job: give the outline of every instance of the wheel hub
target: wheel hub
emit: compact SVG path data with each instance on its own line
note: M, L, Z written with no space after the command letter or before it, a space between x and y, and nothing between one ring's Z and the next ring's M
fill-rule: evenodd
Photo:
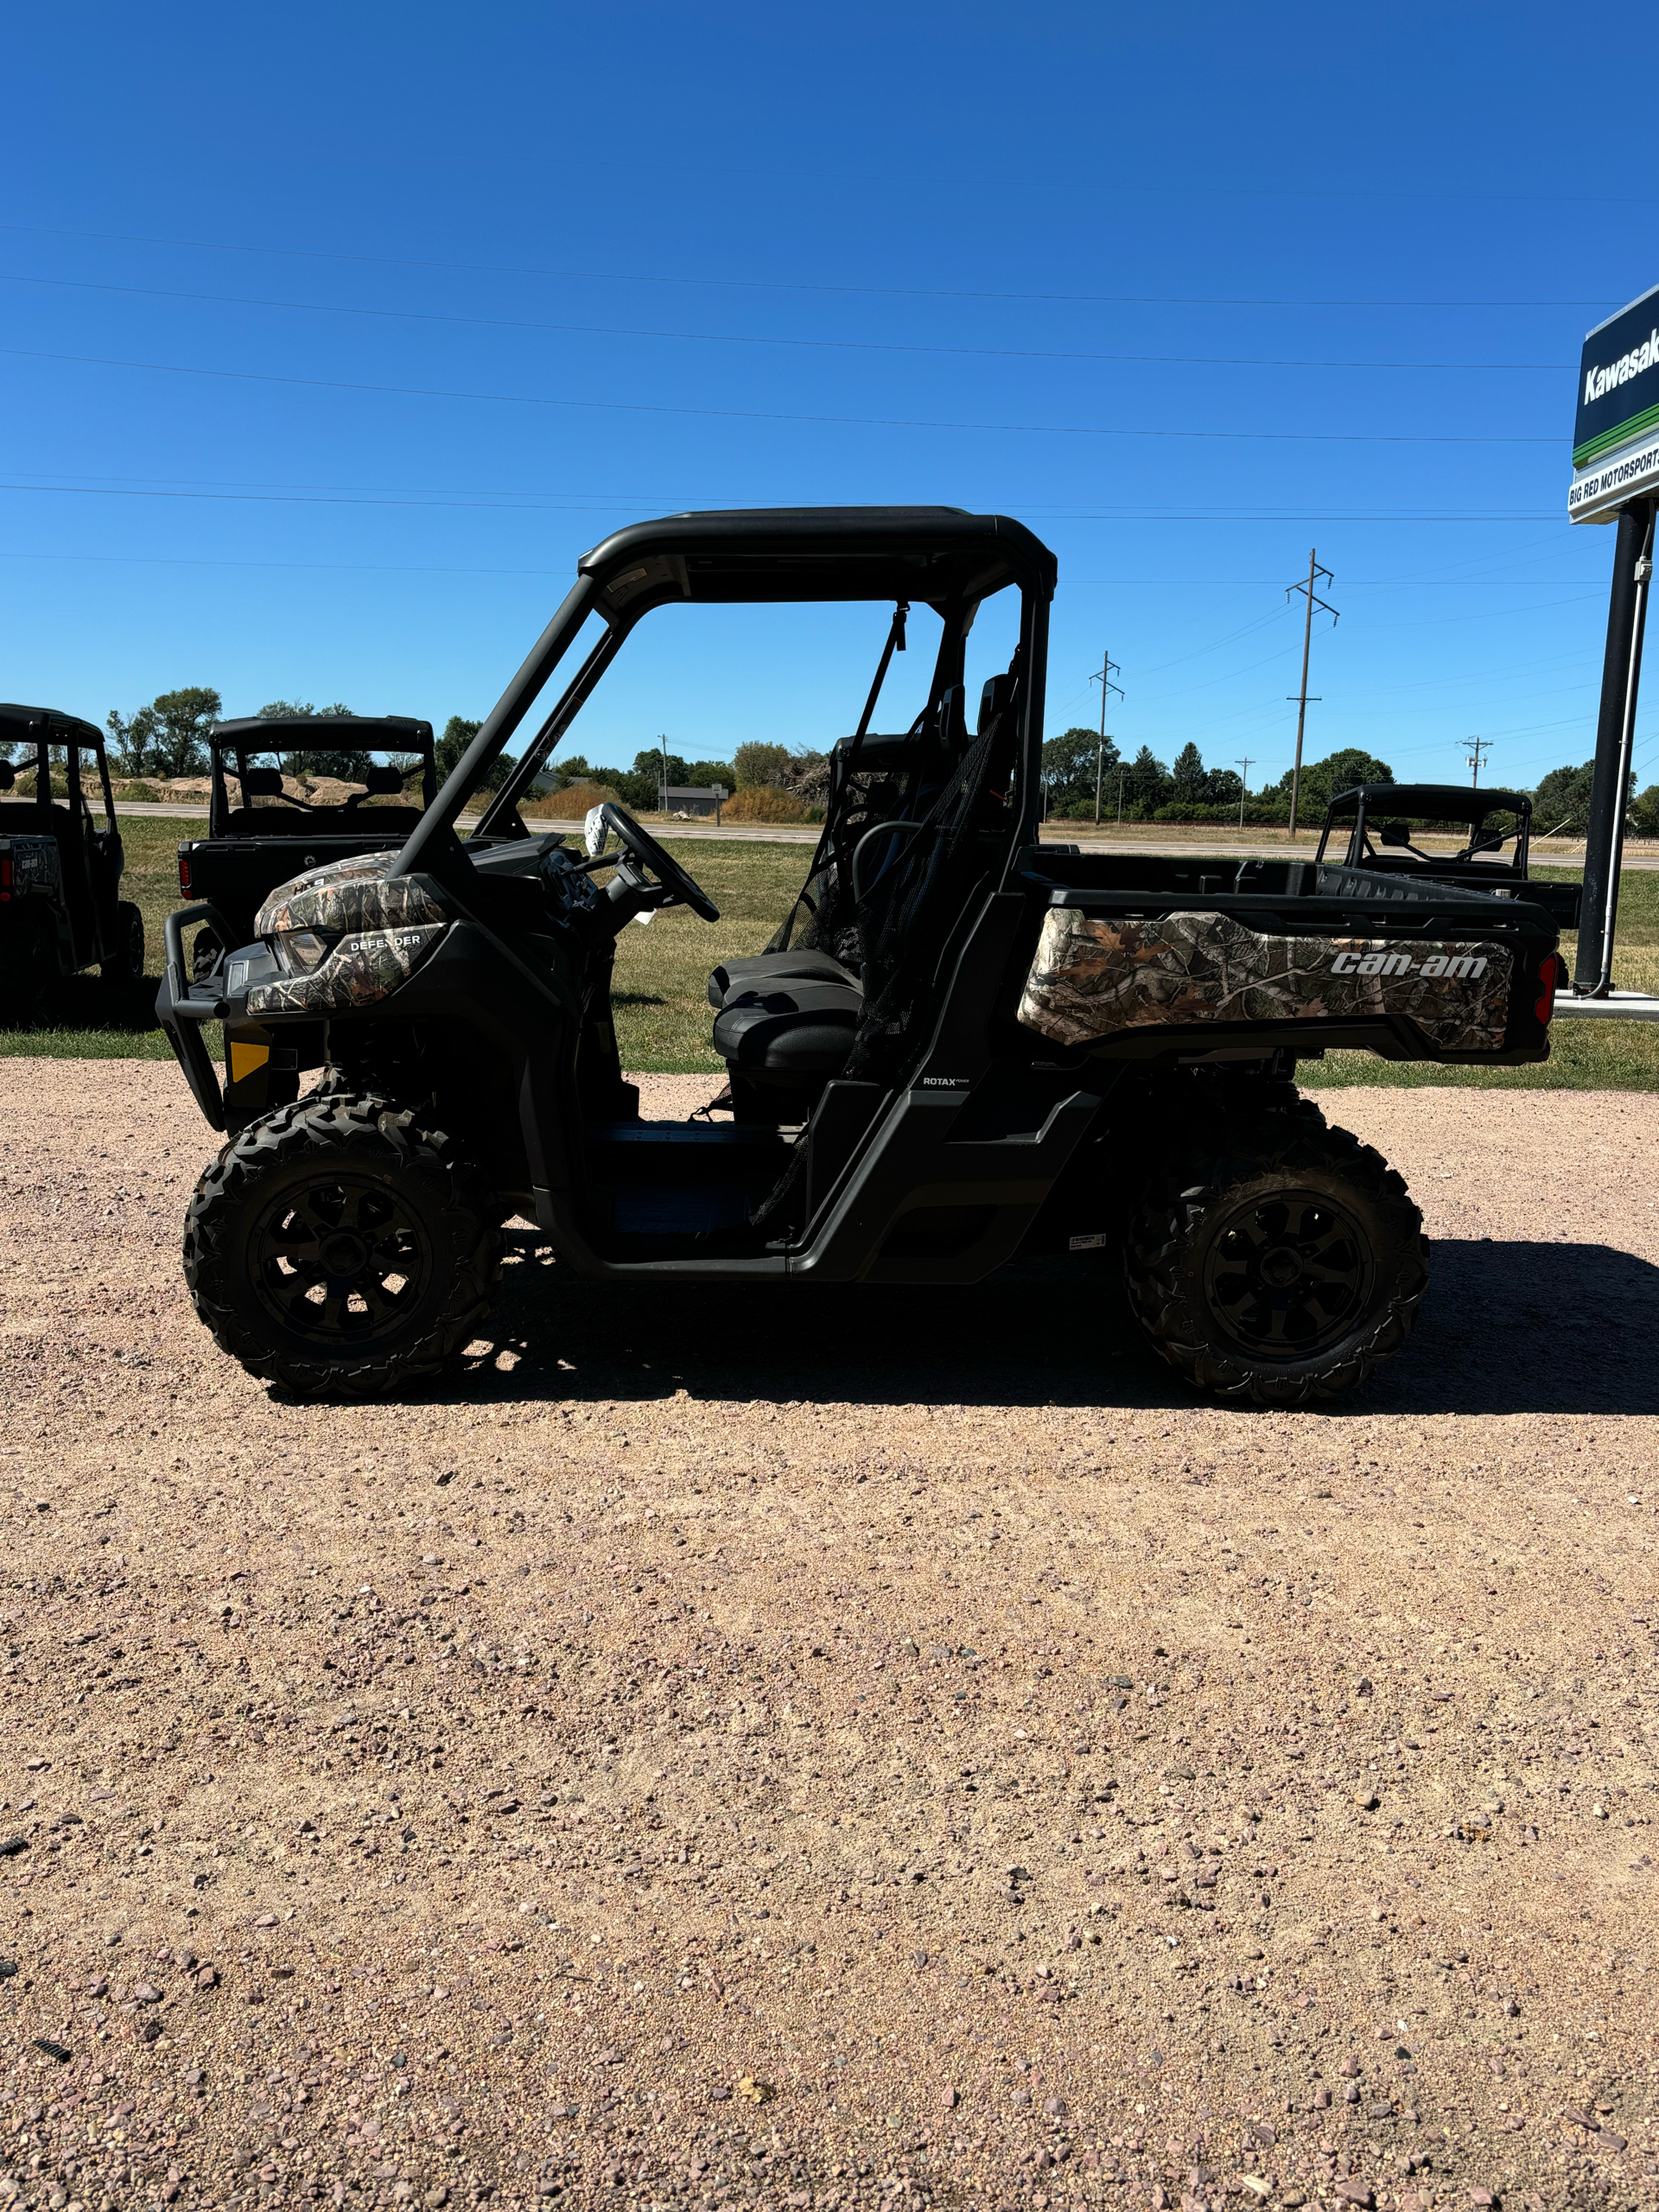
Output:
M348 1231L342 1231L323 1239L320 1244L319 1255L324 1271L332 1279L347 1283L363 1270L369 1256L368 1249L362 1238Z
M1289 1246L1281 1245L1271 1249L1262 1257L1261 1270L1264 1282L1274 1287L1285 1288L1296 1281L1302 1272L1301 1260L1297 1252Z

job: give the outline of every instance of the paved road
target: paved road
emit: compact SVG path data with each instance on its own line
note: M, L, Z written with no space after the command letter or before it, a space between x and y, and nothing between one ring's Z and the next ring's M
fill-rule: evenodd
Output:
M1127 853L1160 851L1179 853L1201 849L1207 846L1241 857L1282 858L1289 851L1311 857L1317 841L1314 836L1299 836L1293 849L1284 837L1268 833L1257 838L1240 839L1224 832L1212 841L1179 833L1160 839L1069 823L1052 823L1044 829L1045 842L1077 843L1084 851ZM677 839L775 842L812 846L820 832L815 826L653 823L648 825ZM206 807L177 803L119 802L118 813L181 819L206 819ZM1547 866L1582 867L1586 851L1581 841L1535 842L1534 855ZM1659 849L1634 848L1626 853L1624 866L1633 869L1659 869Z

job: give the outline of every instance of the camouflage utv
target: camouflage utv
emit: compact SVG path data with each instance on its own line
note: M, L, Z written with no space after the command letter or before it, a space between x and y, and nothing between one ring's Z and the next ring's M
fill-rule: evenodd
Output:
M1428 1280L1420 1216L1398 1174L1296 1094L1295 1065L1335 1047L1436 1064L1516 1065L1548 1057L1557 925L1526 895L1301 859L1094 855L1039 841L1039 774L1052 553L1016 521L943 508L690 514L622 530L580 560L575 587L435 800L397 853L299 874L201 982L188 980L186 933L225 926L207 906L172 917L159 1013L201 1109L228 1140L190 1202L185 1272L204 1325L253 1373L307 1395L404 1389L477 1335L495 1289L505 1217L528 1217L577 1277L616 1283L963 1286L1031 1257L1078 1275L1071 1310L1108 1315L1097 1270L1119 1263L1140 1327L1189 1382L1236 1400L1295 1405L1357 1383L1406 1339ZM785 602L885 605L887 637L863 713L832 748L826 819L798 898L765 948L713 968L712 1042L729 1076L719 1112L683 1122L646 1122L620 1065L610 1002L615 942L628 922L668 906L719 918L686 868L616 804L595 809L582 843L525 822L518 806L637 626L663 609ZM903 729L874 727L893 653L925 624L934 645L925 704ZM539 699L519 761L465 841L456 825ZM969 701L970 631L975 654L1005 607L1010 652ZM208 1021L224 1022L226 1080L203 1046Z

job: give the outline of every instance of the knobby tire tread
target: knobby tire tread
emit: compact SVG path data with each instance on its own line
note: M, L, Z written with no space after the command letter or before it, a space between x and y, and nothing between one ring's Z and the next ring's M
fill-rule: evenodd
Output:
M258 1379L279 1384L298 1397L375 1397L435 1375L474 1337L487 1314L500 1270L503 1241L490 1192L444 1133L425 1128L415 1113L378 1096L344 1093L332 1085L260 1117L228 1142L200 1177L186 1215L183 1268L196 1312L219 1346ZM353 1366L271 1349L245 1321L227 1294L226 1270L237 1265L237 1255L226 1249L242 1207L264 1173L291 1161L366 1145L383 1148L386 1164L444 1183L442 1211L461 1227L461 1255L439 1311L413 1344Z
M1376 1150L1344 1128L1327 1125L1318 1107L1306 1101L1293 1110L1268 1109L1250 1124L1208 1132L1210 1142L1167 1154L1135 1214L1125 1250L1126 1286L1136 1318L1160 1355L1197 1389L1224 1399L1277 1407L1302 1405L1356 1388L1403 1344L1414 1325L1428 1283L1427 1243L1421 1231L1421 1217L1402 1179ZM1246 1351L1223 1351L1211 1339L1183 1278L1203 1213L1231 1192L1273 1170L1337 1175L1382 1216L1404 1249L1395 1280L1357 1335L1332 1347L1319 1363L1287 1363L1252 1360Z

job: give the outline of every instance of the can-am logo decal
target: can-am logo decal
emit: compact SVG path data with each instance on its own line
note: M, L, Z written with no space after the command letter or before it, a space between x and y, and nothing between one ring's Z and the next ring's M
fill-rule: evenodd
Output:
M1335 953L1329 965L1332 974L1365 976L1410 976L1422 977L1472 978L1484 975L1488 963L1484 957L1433 954L1417 961L1409 953L1374 951L1361 955L1346 950Z

